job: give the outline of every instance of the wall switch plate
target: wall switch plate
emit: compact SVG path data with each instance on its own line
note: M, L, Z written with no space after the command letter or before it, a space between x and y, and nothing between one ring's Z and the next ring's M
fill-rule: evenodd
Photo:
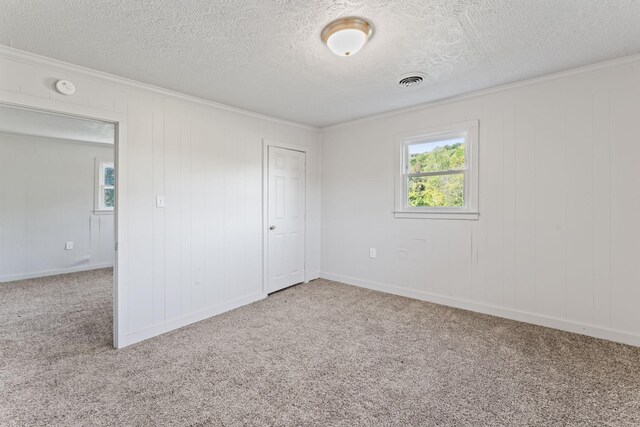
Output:
M65 244L65 250L72 250L74 246L74 242L72 241L67 241Z
M376 253L376 248L370 248L369 250L369 254L370 258L376 258L377 254Z
M163 195L158 195L156 198L156 207L159 208L164 208L165 206L165 196Z

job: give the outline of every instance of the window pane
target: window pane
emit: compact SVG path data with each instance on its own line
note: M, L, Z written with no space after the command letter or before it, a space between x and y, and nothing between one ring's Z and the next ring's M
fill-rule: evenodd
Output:
M105 167L104 172L104 185L108 185L112 186L115 185L115 171L113 167Z
M409 162L409 173L419 173L445 171L455 169L463 169L465 163L464 138L455 138L440 141L436 141L421 143L415 143L408 146Z
M410 177L408 180L408 205L412 207L464 207L464 173L457 174L419 177Z
M115 205L115 189L113 188L105 188L104 191L104 207L107 208L113 208Z

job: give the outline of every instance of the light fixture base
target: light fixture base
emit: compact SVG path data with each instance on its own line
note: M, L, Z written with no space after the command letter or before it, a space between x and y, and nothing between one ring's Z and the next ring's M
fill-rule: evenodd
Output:
M321 32L321 39L334 53L340 56L349 56L357 52L370 39L373 34L373 27L371 23L362 18L351 16L337 19L329 23ZM342 52L339 47L333 46L336 42L336 38L341 36L342 40L337 42L342 47L353 45L354 49L345 49ZM355 41L353 36L354 32L356 34L360 33L360 36L355 36ZM345 37L347 33L352 33L350 35ZM333 35L337 36L332 39Z

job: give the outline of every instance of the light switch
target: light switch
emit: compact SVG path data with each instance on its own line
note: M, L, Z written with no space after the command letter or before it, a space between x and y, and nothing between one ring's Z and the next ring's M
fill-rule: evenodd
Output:
M369 253L370 258L376 258L377 254L376 253L376 248L370 248Z
M72 241L67 241L65 244L65 250L72 250L74 245L74 242Z
M165 196L163 195L158 195L156 198L156 207L159 208L164 208L165 206Z

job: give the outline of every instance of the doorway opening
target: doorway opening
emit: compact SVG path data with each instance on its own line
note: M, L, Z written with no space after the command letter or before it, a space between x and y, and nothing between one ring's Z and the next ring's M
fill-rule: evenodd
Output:
M116 247L117 171L116 163L117 123L12 105L0 104L0 296L0 323L14 329L24 346L37 345L53 349L77 346L117 346L116 315L117 288L114 273L117 257Z

